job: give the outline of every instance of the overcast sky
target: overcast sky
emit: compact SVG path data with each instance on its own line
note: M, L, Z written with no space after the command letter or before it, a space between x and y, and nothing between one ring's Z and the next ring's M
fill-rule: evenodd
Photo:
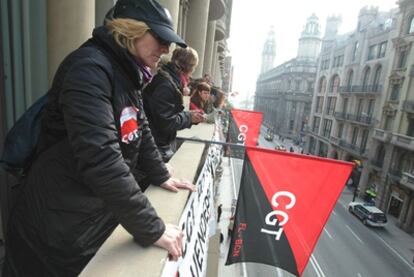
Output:
M275 65L278 65L295 57L297 52L298 40L308 17L313 13L318 17L321 26L322 36L325 29L326 17L332 15L342 15L342 24L338 33L346 33L356 28L359 10L364 6L378 6L380 11L387 11L397 7L396 0L289 0L285 1L277 0L233 0L233 5L230 37L228 41L228 45L234 68L233 85L233 91L239 91L239 100L245 100L247 95L252 96L254 93L256 80L260 72L261 60L261 54L270 26L274 26L276 41L276 54Z

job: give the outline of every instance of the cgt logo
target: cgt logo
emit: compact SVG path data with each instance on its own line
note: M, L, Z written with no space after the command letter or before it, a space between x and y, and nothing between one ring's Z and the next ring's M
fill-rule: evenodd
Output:
M245 143L245 142L247 135L248 130L248 126L243 124L244 125L240 125L239 130L239 134L237 138L238 139L238 143L236 144L239 144L244 145Z
M121 113L120 119L121 133L121 139L123 143L128 144L133 141L135 141L139 137L138 133L138 129L137 114L139 112L138 108L137 108L133 106L129 106L124 108Z
M275 240L279 240L283 232L283 226L288 222L289 218L287 211L294 207L296 202L296 198L294 194L288 191L280 191L275 193L272 197L272 206L278 209L272 210L274 211L268 213L265 218L265 223L270 226L276 226L278 222L278 216L280 220L281 219L278 225L278 230L275 231L263 228L262 227L261 232L271 235L275 235ZM280 205L279 201L281 198L285 198L283 202L285 205Z

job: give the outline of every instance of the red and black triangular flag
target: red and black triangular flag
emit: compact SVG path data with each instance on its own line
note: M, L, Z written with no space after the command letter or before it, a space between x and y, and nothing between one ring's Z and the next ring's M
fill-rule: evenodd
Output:
M267 264L278 267L298 276L302 274L311 255L321 232L353 168L353 164L345 162L257 148L248 148L244 163L232 237L226 264L241 262L251 262Z
M229 127L227 135L227 142L229 143L250 146L256 146L258 142L258 139L263 116L261 112L250 111L248 110L232 109L230 113L229 123ZM244 148L236 147L229 146L226 150L226 154L231 157L243 159L245 151Z

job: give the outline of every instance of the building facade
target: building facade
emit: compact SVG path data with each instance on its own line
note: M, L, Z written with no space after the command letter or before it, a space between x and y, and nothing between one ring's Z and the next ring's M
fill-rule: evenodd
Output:
M360 10L357 29L341 36L337 34L341 18L335 17L328 18L319 61L312 107L311 119L308 126L306 152L314 155L355 162L358 166L354 169L349 183L359 188L359 196L365 196L367 190L375 191L376 205L388 213L398 218L398 225L408 231L413 232L414 203L413 199L414 179L412 175L414 171L413 138L414 127L412 103L414 98L413 86L411 88L411 68L414 56L410 51L414 33L414 3L410 1L399 1L400 8L380 13L376 7L365 7Z
M63 0L59 1L49 0L26 1L20 0L0 1L0 26L2 42L0 52L0 154L7 131L25 110L37 99L46 92L58 66L65 56L78 47L91 36L93 28L102 24L106 13L114 4L116 0ZM196 49L199 55L200 62L193 76L197 79L206 73L211 75L216 85L221 86L223 77L225 73L226 41L229 36L231 19L232 0L158 0L161 4L169 10L176 30L186 41L189 45ZM7 179L4 172L0 170L2 214L4 219L8 213L8 196L12 187L11 180ZM232 86L226 82L227 88Z
M304 129L308 121L311 109L311 104L317 66L317 58L319 53L321 40L320 37L320 29L317 16L311 15L308 19L299 40L299 44L297 57L276 67L262 73L257 80L256 87L254 110L264 112L263 124L271 131L282 136L291 138L297 141L301 141L304 134ZM265 56L262 61L263 65L268 63L269 57Z

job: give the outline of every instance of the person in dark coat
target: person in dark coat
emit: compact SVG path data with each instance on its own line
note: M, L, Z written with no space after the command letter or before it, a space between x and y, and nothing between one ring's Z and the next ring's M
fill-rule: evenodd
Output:
M200 82L202 83L197 84L197 88L193 95L191 96L190 101L190 110L194 110L199 111L204 114L206 111L207 106L210 96L210 91L211 89L209 85L205 82Z
M184 111L183 98L183 87L193 72L198 62L198 56L194 49L189 47L185 48L179 48L175 49L170 62L160 67L150 84L144 90L143 96L144 102L144 108L149 120L150 127L156 143L161 153L164 162L168 162L176 151L176 141L177 131L182 129L189 128L194 124L204 121L203 113L196 111Z
M150 78L150 68L155 68L161 55L169 53L169 46L173 42L185 47L185 43L173 30L173 26L168 14L156 1L144 0L119 0L115 7L112 20L108 20L105 25L94 30L91 39L65 58L55 75L42 116L42 128L36 157L23 181L25 186L10 217L6 239L6 252L3 276L77 276L119 223L142 245L147 246L154 244L167 250L175 261L182 255L182 233L177 226L164 223L141 190L131 171L138 165L146 172L152 183L168 190L175 191L179 188L195 189L191 184L179 182L170 177L153 140L144 111L141 96L142 87Z

